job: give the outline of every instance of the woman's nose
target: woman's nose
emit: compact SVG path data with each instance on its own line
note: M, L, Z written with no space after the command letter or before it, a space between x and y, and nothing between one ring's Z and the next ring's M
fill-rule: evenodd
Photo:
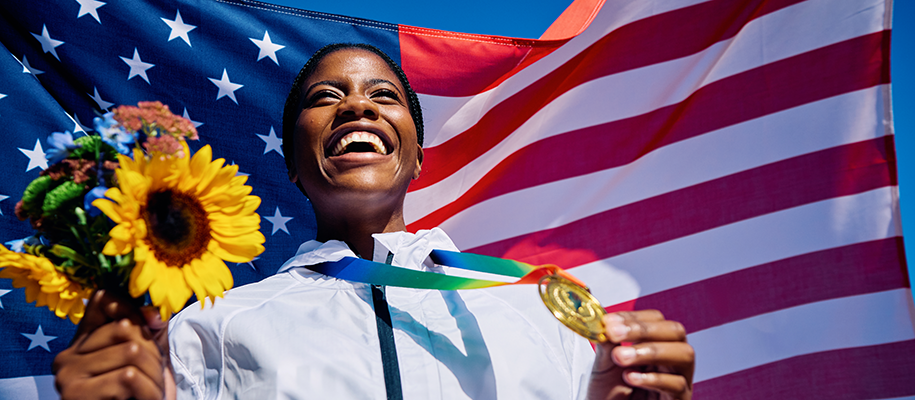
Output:
M371 99L363 95L355 95L349 95L343 98L337 112L338 116L352 118L368 118L373 119L378 117L378 107Z

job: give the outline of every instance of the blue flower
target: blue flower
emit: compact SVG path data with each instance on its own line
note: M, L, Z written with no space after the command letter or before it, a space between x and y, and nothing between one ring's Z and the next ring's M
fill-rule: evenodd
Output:
M30 236L23 239L14 240L4 243L8 248L9 250L20 253L25 253L26 251L25 246L33 246L37 245L41 243L35 236Z
M94 120L95 129L99 134L103 141L116 149L121 154L130 155L130 150L126 145L134 143L135 139L134 135L126 131L123 126L119 125L117 121L113 119L113 112L109 112L100 117L96 117Z
M46 157L50 162L52 164L59 162L69 156L71 151L81 146L74 143L72 134L68 131L63 133L55 132L50 135L47 141L49 149L46 153Z
M105 193L108 188L104 186L97 186L91 190L85 195L84 202L84 208L88 213L90 217L95 217L101 214L101 210L91 204L93 201L100 198L104 198Z

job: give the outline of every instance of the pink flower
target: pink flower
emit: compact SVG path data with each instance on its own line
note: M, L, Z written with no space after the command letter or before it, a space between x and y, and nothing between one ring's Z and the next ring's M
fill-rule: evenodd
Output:
M199 138L196 129L188 119L173 114L167 106L158 101L139 102L137 107L131 106L120 106L114 110L114 118L127 129L134 132L141 131L150 137L164 137L166 133L178 140L188 139L195 140Z
M160 153L170 155L174 155L178 153L181 148L179 140L170 135L166 135L159 137L149 137L144 146L149 153L159 152Z

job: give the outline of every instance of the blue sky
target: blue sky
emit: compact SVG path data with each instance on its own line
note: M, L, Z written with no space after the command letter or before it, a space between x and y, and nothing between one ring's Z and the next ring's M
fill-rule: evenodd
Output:
M272 3L310 10L363 18L386 22L470 33L489 34L513 37L538 38L572 1L568 0L542 1L520 0L464 0L460 2L439 2L424 0L395 0L382 3L375 1L355 0L344 2L317 2L302 0L265 0ZM915 128L915 73L915 24L915 1L901 0L894 3L891 60L892 91L899 177L900 204L904 232L910 232L915 226L915 138L912 133ZM905 239L910 278L914 269L912 263L915 252L915 235L909 233Z

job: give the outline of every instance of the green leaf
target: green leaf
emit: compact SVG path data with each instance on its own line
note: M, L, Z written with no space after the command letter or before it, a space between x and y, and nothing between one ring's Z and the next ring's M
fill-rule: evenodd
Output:
M50 248L49 252L59 257L64 258L89 267L95 266L90 261L80 254L74 250L68 247L62 245L56 244Z
M97 255L100 263L100 265L102 272L107 273L111 271L111 267L109 259L104 255L102 253L98 253Z
M31 182L24 191L22 199L22 208L25 214L31 217L34 216L36 217L41 215L42 205L48 191L54 183L52 179L48 176L40 176Z
M132 251L124 256L117 256L116 261L115 267L122 269L134 266L134 252Z
M74 140L74 144L80 145L80 147L72 151L70 158L74 158L92 160L96 160L99 153L104 155L104 160L112 161L116 161L116 155L118 154L115 148L107 144L97 135L90 135L88 136L83 136Z
M87 226L87 219L85 211L80 207L75 207L74 209L74 213L75 213L78 219L79 224L83 226Z
M85 185L81 184L77 184L72 181L65 181L55 188L49 191L45 197L41 208L43 216L52 216L58 213L61 207L67 203L78 200L82 197L85 191Z

